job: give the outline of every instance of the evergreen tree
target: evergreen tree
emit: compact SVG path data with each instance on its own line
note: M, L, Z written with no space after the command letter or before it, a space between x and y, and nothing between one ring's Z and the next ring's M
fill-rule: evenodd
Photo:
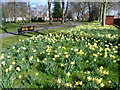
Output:
M61 2L54 2L53 5L54 3L53 13L52 14L53 18L62 18L62 9L60 3Z

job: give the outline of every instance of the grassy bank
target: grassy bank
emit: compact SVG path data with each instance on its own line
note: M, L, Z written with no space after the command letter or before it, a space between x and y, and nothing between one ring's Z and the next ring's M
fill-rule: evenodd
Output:
M1 69L3 73L2 74L2 87L11 88L11 87L22 88L114 88L118 87L118 65L116 61L120 60L120 56L118 54L117 48L118 35L118 31L115 27L111 26L100 27L99 23L90 23L92 24L85 25L81 25L71 29L60 29L60 32L53 32L46 35L43 35L39 34L39 35L24 39L24 40L20 41L15 45L13 45L3 49L2 52L1 58L2 64ZM43 34L48 33L47 31Z

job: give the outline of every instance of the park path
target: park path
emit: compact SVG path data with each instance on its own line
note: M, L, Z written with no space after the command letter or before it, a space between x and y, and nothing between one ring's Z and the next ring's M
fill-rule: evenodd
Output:
M48 27L44 27L40 28L34 30L33 32L35 32L48 29L52 29L65 27L69 27L74 26L81 25L81 23L72 23L72 25L59 26ZM0 38L8 37L16 35L18 35L18 32L16 31L12 32L2 33L0 35ZM28 32L29 32L29 31L28 30Z

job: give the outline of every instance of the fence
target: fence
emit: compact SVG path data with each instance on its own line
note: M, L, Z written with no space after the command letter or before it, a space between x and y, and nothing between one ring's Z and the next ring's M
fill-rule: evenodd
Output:
M114 25L116 25L119 29L120 27L120 18L116 18L115 20L114 18Z

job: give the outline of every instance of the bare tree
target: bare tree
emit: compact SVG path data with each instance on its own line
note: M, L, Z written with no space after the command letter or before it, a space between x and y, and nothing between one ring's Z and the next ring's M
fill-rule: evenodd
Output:
M51 0L48 0L48 4L49 16L49 24L52 25L52 20L51 7Z
M64 24L65 20L64 11L65 13L65 4L64 0L62 0L62 24Z
M28 0L28 4L29 12L29 22L31 22L31 13L30 4L30 0Z
M69 3L67 1L65 12L64 14L65 22L67 22L67 21L66 18L67 20L68 9Z
M81 20L80 19L84 20L84 14L86 14L88 6L86 2L71 2L71 6L76 14L77 20Z
M81 11L81 7L80 3L82 2L72 2L70 3L73 9L76 14L77 18L77 20L81 19L79 17L81 16L79 16Z
M14 20L16 24L16 4L15 0L14 1Z

